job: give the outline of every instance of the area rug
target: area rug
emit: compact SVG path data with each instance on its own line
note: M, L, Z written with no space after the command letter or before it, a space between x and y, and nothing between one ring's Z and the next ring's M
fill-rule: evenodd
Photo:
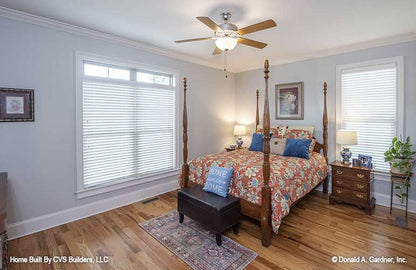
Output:
M241 270L256 258L257 254L223 235L221 247L216 245L215 234L211 233L208 229L196 222L185 216L183 224L179 223L178 212L174 211L168 213L138 224L151 235L190 266L194 269L203 270Z

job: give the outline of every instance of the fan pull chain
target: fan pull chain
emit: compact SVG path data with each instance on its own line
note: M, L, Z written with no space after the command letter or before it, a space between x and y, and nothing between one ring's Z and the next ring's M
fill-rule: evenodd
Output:
M224 53L224 66L225 78L228 78L227 65L227 56L228 50L225 50Z

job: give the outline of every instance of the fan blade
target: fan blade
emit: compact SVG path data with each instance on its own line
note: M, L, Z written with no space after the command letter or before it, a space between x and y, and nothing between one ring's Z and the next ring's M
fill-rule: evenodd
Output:
M197 19L203 23L216 32L222 31L222 29L213 21L208 17L196 17Z
M245 38L238 38L237 42L245 45L250 46L257 48L262 49L268 45L265 43L260 42L253 40Z
M180 43L189 42L198 41L205 40L209 40L213 39L210 37L205 37L203 38L196 38L192 39L180 40L175 41L175 43Z
M248 26L238 30L238 33L241 35L245 35L254 32L263 30L277 26L276 25L276 23L271 19L259 23Z
M212 54L214 55L218 55L218 54L222 53L222 50L217 47L216 47L213 52Z

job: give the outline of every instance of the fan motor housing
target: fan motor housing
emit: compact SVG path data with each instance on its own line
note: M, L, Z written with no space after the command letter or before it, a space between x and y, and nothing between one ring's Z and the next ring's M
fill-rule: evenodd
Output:
M238 27L236 25L229 23L225 23L218 26L224 31L232 31L236 32L238 31Z

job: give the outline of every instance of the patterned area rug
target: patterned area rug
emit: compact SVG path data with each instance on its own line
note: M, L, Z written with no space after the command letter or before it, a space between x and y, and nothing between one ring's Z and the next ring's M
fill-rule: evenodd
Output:
M151 235L194 269L203 270L238 270L242 269L257 257L257 254L223 235L221 246L216 246L215 235L198 223L185 216L184 222L181 225L178 220L178 211L173 211L163 215L138 224Z

